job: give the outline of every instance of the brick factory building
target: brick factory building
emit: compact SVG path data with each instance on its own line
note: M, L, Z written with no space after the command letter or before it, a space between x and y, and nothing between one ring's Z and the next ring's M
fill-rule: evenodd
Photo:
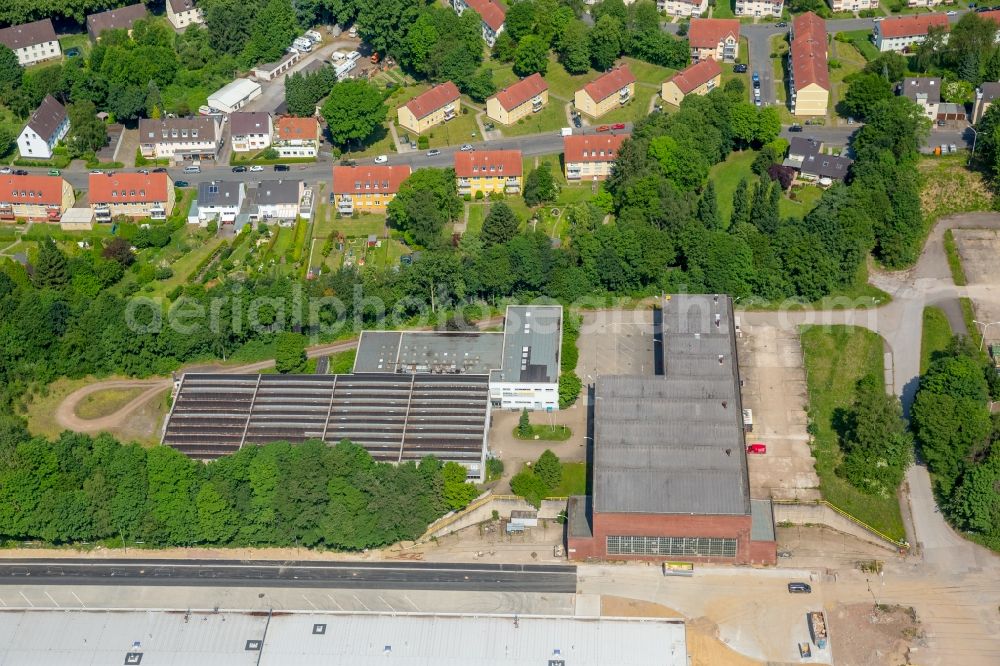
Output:
M664 376L598 376L594 394L593 496L570 498L566 539L569 559L681 561L774 565L777 557L771 501L750 499L732 300L728 296L684 295L667 298L653 336L662 349Z

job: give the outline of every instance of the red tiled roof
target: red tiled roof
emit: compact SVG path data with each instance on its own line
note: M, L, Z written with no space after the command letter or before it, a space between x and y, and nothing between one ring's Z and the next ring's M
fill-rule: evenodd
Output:
M716 48L728 35L732 35L737 42L739 40L740 30L740 23L738 19L713 19L691 18L687 36L690 46L696 48Z
M594 135L573 135L564 137L564 159L565 163L578 162L611 162L615 160L621 145L625 139L631 138L629 133L624 134Z
M302 140L315 140L319 132L319 127L318 120L314 117L301 118L290 116L284 116L279 118L275 124L275 133L279 141Z
M62 188L63 178L55 176L28 175L24 176L12 175L2 175L0 179L0 203L6 204L21 203L60 206L62 202Z
M456 152L454 156L454 166L457 177L467 178L493 174L491 175L514 177L521 176L523 172L522 154L520 150L489 150L485 151Z
M584 90L596 104L629 85L636 82L636 79L629 69L627 65L621 65L588 84L584 86Z
M338 194L360 194L367 193L394 194L398 192L400 185L412 174L409 165L377 166L333 166L333 193Z
M709 58L700 61L675 75L669 80L674 82L681 91L686 95L717 76L721 76L721 68L718 63L713 59Z
M414 115L418 119L423 118L460 97L459 91L454 83L449 81L438 85L409 101L406 106Z
M883 38L893 38L926 35L930 26L944 26L947 31L950 27L947 16L943 14L938 13L934 14L917 15L886 19L878 24L879 35Z
M167 201L170 182L167 173L153 173L147 174L122 172L110 175L104 174L89 174L89 199L91 203L142 203L163 202Z
M498 92L495 97L503 108L509 111L514 109L548 89L548 84L537 72Z
M830 90L827 56L827 41L825 23L815 13L807 12L793 20L793 39L790 48L795 86L798 90L815 83L825 90Z
M1000 10L993 10L979 13L979 16L983 18L989 19L1000 25Z
M505 10L492 0L464 0L466 5L477 12L485 23L495 32L502 26L505 20Z

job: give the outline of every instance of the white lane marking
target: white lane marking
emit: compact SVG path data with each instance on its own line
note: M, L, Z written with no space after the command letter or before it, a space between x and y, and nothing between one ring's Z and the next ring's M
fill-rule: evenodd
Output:
M325 594L337 607L340 611L344 611L344 608L338 603L334 597L329 594Z
M406 602L413 606L414 610L419 612L420 608L411 600L409 598L407 595L403 594L402 597Z
M365 610L370 612L371 610L368 606L363 603L357 596L358 595L352 595L355 599Z
M384 599L381 595L377 595L377 598L390 609L390 611L396 612L395 611L396 609Z
M1 603L3 607L7 607L8 605L1 597L0 600L0 605Z
M20 590L20 594L31 607L35 607L35 606L27 597L22 590L21 592Z
M305 594L301 594L302 598L315 610L318 610L318 608Z
M60 604L46 591L43 590L43 592L52 602L57 608L61 608Z
M71 593L74 597L80 604L82 608L86 608L85 604L75 592L76 591L70 590Z

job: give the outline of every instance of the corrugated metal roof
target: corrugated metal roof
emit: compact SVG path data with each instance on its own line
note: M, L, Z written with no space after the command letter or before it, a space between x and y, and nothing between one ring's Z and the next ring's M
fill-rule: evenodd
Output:
M410 666L458 664L465 666L543 666L559 659L572 666L633 666L637 664L686 665L685 625L680 620L587 618L568 617L311 613L281 612L268 619L266 614L141 611L106 612L90 611L0 611L0 661L7 666L50 664L123 664L128 652L142 652L141 665L178 664L193 666L281 665L361 666L403 664ZM247 650L248 640L263 641L259 650Z
M665 363L665 377L624 376L602 376L597 379L595 390L595 418L594 507L595 512L658 513L684 513L718 515L746 515L751 513L731 300L727 296L679 295L665 301L661 324Z
M775 534L772 503L769 499L751 499L751 541L775 541Z
M361 336L355 361L354 372L359 373L377 372L424 373L435 373L488 375L491 369L500 367L504 333L474 332L413 332L365 331Z
M508 306L505 319L503 361L501 376L504 382L557 383L559 373L562 324L562 306Z

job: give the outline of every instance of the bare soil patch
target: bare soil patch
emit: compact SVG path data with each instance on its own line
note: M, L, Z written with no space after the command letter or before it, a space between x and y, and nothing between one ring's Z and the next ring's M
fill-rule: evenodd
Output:
M870 602L848 605L840 604L827 614L836 662L846 666L882 666L888 664L910 664L910 647L923 640L923 632L912 607L879 605L876 609Z
M665 618L684 618L683 614L670 608L653 602L608 595L601 595L601 615L613 617L642 617Z
M760 666L764 663L745 656L731 649L718 639L718 626L707 618L702 617L688 623L686 635L687 648L691 666Z

